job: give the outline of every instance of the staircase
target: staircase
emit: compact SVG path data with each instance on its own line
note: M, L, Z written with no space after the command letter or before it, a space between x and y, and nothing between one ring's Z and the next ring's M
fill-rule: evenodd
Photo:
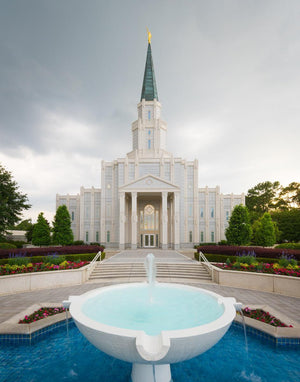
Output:
M93 271L90 276L89 280L94 282L99 281L108 281L119 280L123 282L146 281L146 273L143 262L119 262L115 263L107 261L97 263ZM156 277L157 281L166 282L176 282L179 278L181 282L211 282L211 277L204 265L198 262L182 263L168 263L158 262L156 265Z

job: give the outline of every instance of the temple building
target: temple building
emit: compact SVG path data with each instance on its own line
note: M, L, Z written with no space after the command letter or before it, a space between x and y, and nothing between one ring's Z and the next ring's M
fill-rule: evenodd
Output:
M236 204L245 204L245 195L221 195L219 186L212 188L208 187L198 188L198 160L190 161L175 157L166 150L167 123L161 119L162 106L159 101L152 58L151 41L149 36L145 69L140 102L137 106L137 120L133 122L131 127L132 141L132 150L123 158L108 162L102 160L101 188L80 188L80 193L76 195L56 195L56 207L65 204L70 213L74 238L86 242L98 242L107 246L121 249L130 248L170 248L177 249L205 242L218 242L225 239L225 232L231 212Z

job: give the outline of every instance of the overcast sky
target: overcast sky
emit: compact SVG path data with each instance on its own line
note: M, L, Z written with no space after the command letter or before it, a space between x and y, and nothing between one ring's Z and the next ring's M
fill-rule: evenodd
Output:
M131 151L131 124L137 117L136 106L140 99L147 47L147 26L152 34L152 51L159 99L162 104L163 119L168 123L167 149L177 157L199 160L199 187L220 185L222 193L247 193L248 189L263 181L278 181L285 186L294 181L299 181L300 143L300 0L239 0L233 1L195 0L191 1L141 0L0 0L0 163L12 173L22 192L27 194L32 207L23 217L35 219L42 210L50 221L54 217L56 193L78 194L81 187L101 187L101 160L112 160Z

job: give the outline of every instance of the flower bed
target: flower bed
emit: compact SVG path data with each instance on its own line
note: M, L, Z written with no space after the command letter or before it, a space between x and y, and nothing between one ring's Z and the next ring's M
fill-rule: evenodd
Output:
M89 253L96 253L100 251L103 252L104 250L104 246L98 245L84 245L78 246L72 246L50 247L27 248L5 249L0 249L0 259L5 258L16 257L30 257L39 256L60 255L74 254Z
M232 263L225 263L213 264L221 269L228 270L245 271L250 272L263 273L279 275L291 276L296 277L300 277L300 270L298 265L289 265L285 268L280 266L278 263L273 264L265 263L261 263L247 264L245 263L236 262Z
M19 324L29 324L33 322L35 322L44 318L55 315L61 313L65 311L65 308L61 307L43 307L29 315L30 316L25 315L24 319L20 320L19 319Z
M70 269L77 269L82 267L88 264L90 262L86 261L75 262L73 261L63 261L62 263L57 265L48 263L30 263L26 265L12 265L6 264L0 266L0 275L9 275L27 273L47 271L63 270Z
M202 246L198 246L197 249L198 254L200 251L205 254L221 254L229 256L236 256L240 253L244 253L255 252L257 257L268 258L273 258L277 259L281 257L283 253L287 255L292 256L297 260L300 261L300 250L291 249L273 248L258 247L242 246L218 245L206 245Z
M242 308L243 315L250 318L263 322L276 327L294 327L291 325L287 325L280 320L269 313L261 309L251 309L247 307L243 309Z

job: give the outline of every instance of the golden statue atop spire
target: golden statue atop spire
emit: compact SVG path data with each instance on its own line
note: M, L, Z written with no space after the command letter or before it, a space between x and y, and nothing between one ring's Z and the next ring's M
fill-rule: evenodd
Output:
M152 36L151 33L147 27L148 39L148 43L151 44L151 40Z

